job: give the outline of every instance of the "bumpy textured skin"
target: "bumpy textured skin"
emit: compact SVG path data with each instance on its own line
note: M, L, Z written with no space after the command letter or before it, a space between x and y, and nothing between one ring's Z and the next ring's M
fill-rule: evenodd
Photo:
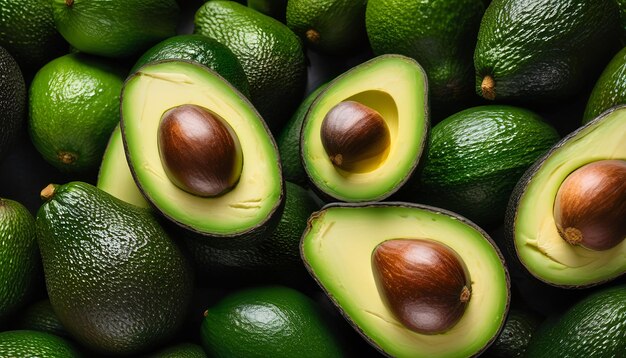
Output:
M39 265L39 255L35 231L35 220L29 211L21 204L15 201L0 198L0 321L23 305L29 294L34 283Z
M340 54L364 45L368 39L365 28L365 11L367 0L291 0L287 2L286 19L287 26L303 39L307 46L316 50L332 54ZM306 33L310 30L314 30L320 36L314 41L308 39Z
M70 358L81 357L81 354L69 343L63 339L49 333L25 330L19 330L15 331L7 331L0 333L0 352L3 357L27 357L50 358Z
M483 357L504 358L519 358L523 357L525 352L532 337L541 322L539 318L530 313L518 310L511 310L508 315L503 328L497 338L484 354Z
M367 34L375 54L394 53L402 54L416 59L424 68L428 76L430 96L434 106L438 103L453 103L473 97L473 68L472 57L481 17L485 10L484 0L450 0L446 1L432 0L421 1L383 0L368 0L366 15Z
M33 144L46 161L62 171L69 172L83 172L97 169L100 163L111 133L120 120L119 105L124 75L110 63L103 59L83 54L69 54L56 59L47 64L37 73L31 85L29 95L29 131ZM59 155L63 152L71 152L76 156L76 160L69 164L62 161Z
M5 156L7 151L14 141L25 117L26 104L26 90L23 76L17 63L13 58L4 48L0 47L0 160Z
M533 337L525 354L529 357L545 358L556 357L618 357L623 356L626 349L626 285L620 285L594 293L576 304L554 323L544 329L540 329Z
M19 324L20 329L40 331L49 333L63 337L68 337L69 333L65 329L55 313L49 300L45 299L34 304L27 308L20 317Z
M115 354L129 354L148 349L171 336L182 323L192 292L192 273L185 257L147 209L142 209L115 198L89 184L78 182L73 182L56 188L54 196L41 207L37 215L37 235L42 257L47 287L50 301L61 322L75 339L94 350Z
M594 87L587 103L583 118L583 125L589 122L605 111L614 106L622 104L626 104L626 47L616 54L601 74Z
M329 358L343 356L340 347L322 318L321 313L311 299L298 291L286 287L270 286L245 290L231 294L209 309L201 325L201 336L204 349L213 357L264 357L287 358L295 356Z
M127 0L121 1L99 0L74 0L73 5L68 6L65 0L52 0L52 8L54 20L58 30L71 45L82 52L110 57L126 57L140 53L156 43L167 38L175 35L180 12L176 0Z
M9 0L1 0L0 5L0 45L6 48L16 60L24 72L33 73L50 60L67 52L70 48L55 28L50 1L44 0L23 0L19 1Z
M134 72L147 63L162 60L174 59L195 61L215 71L228 81L241 92L244 96L249 97L249 86L247 78L243 69L236 56L225 46L213 39L200 35L179 35L165 40L152 47L141 56L130 72Z
M576 94L587 81L595 79L596 73L602 68L617 49L618 39L620 31L618 8L614 0L494 0L487 9L481 23L474 56L476 75L476 92L482 96L481 85L484 77L489 74L495 81L495 99L514 99L532 101L544 101L562 98Z
M447 209L467 217L480 225L493 224L503 219L509 197L518 180L533 163L559 140L559 136L555 129L540 118L537 114L524 109L510 106L491 105L471 108L454 114L432 128L425 163L418 184L418 201Z
M249 81L251 100L274 134L289 117L300 102L306 83L306 67L304 53L300 40L290 29L280 22L233 1L208 1L195 14L195 32L215 39L229 48L239 59Z
M184 343L166 349L149 356L152 358L206 358L207 356L202 347L198 345L189 343Z

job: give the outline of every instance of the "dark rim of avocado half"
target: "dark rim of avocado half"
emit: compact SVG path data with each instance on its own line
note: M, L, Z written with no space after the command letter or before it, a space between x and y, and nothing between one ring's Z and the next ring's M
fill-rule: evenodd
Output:
M124 99L124 93L127 83L134 78L140 76L141 70L146 67L164 63L176 62L177 63L187 63L201 68L222 80L226 86L233 90L260 120L263 129L269 134L271 133L267 124L258 111L247 97L215 71L200 63L192 60L182 59L166 59L147 63L139 68L125 79L120 98L120 127L124 151L133 178L142 195L154 210L178 226L190 232L198 235L202 237L210 237L218 239L224 239L230 242L234 239L244 237L248 239L263 235L268 227L275 227L280 220L285 203L285 186L281 163L277 145L273 136L268 134L271 146L274 150L278 160L277 164L281 174L281 180L275 184L280 185L280 195L278 200L265 219L254 226L245 231L231 234L211 234L200 231L179 221L160 210L152 198L146 195L138 179L137 173L131 164L130 154L124 129L124 117L122 111Z
M472 357L477 357L490 347L495 341L503 329L509 312L511 296L511 280L503 254L497 245L493 240L484 230L468 219L456 213L443 209L431 206L408 202L391 201L385 202L349 203L336 202L325 205L319 210L313 213L307 221L307 225L301 238L299 247L301 259L310 275L338 310L345 320L373 347L379 352L385 356L392 357L372 340L367 335L357 324L350 319L349 315L345 312L331 293L327 291L321 282L314 273L313 269L305 258L303 246L306 235L312 228L312 221L324 215L325 211L330 208L341 207L355 208L378 207L399 207L420 209L449 216L477 231L494 249L499 259L502 263L506 281L506 290L507 294L502 323L492 338L486 343L482 349L475 353Z
M535 175L543 166L545 162L553 153L566 145L571 140L576 138L581 132L590 127L595 126L611 114L617 110L626 109L626 105L618 105L607 110L592 120L570 133L558 142L551 148L530 167L527 170L516 185L512 193L506 210L504 223L507 248L515 260L517 260L527 273L538 280L552 286L561 288L572 289L583 289L599 285L616 279L625 274L625 272L594 282L582 285L574 285L556 284L536 275L528 268L527 264L520 259L518 255L518 250L515 244L515 226L517 219L517 215L519 202L526 192L527 187L533 179Z

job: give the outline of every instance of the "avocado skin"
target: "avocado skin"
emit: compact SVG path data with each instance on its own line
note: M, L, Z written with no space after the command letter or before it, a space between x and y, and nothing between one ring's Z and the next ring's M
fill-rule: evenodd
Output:
M17 63L9 53L2 47L0 47L0 87L0 112L2 116L0 119L0 161L6 155L7 151L14 141L22 125L26 111L26 86L20 69Z
M626 348L626 295L626 285L620 285L596 292L582 300L572 307L562 316L556 322L550 323L548 327L541 328L533 337L529 345L526 353L528 357L615 357L622 356Z
M503 329L500 333L497 338L484 354L485 357L494 358L518 358L523 357L529 343L533 335L541 322L537 316L528 312L516 309L512 309L508 315Z
M611 107L622 104L626 104L626 48L623 49L617 53L609 63L600 76L595 85L588 100L583 117L582 123L586 124Z
M30 357L53 358L72 358L82 356L72 345L63 339L54 335L48 333L35 331L23 330L17 330L15 331L6 331L0 333L0 351L3 357Z
M149 356L152 358L206 358L207 356L202 347L198 345L189 343L182 343L163 350Z
M299 38L285 25L274 19L233 1L208 1L195 14L195 33L213 38L225 45L237 56L247 76L250 86L251 100L269 126L273 133L280 129L300 102L305 88L307 72L303 48Z
M25 310L23 312L20 317L18 325L20 329L28 330L32 330L49 333L62 337L69 337L69 333L65 329L55 313L49 300L45 298L45 300L40 301L33 304Z
M184 256L176 245L163 230L150 212L119 200L89 184L81 182L73 182L56 187L53 197L40 208L36 218L38 240L42 256L47 288L51 304L66 329L80 342L97 351L116 354L130 354L150 348L171 336L179 327L183 320L192 292L192 272Z
M482 96L481 84L486 75L492 76L495 82L495 99L511 99L541 102L569 97L579 92L587 82L593 79L617 49L620 31L618 8L613 0L494 0L486 10L481 23L474 55L474 61L476 73L476 92Z

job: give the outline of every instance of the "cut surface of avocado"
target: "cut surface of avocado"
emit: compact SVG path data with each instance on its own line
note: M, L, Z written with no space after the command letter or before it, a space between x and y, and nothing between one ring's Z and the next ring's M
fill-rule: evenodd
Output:
M390 196L411 179L423 150L428 128L427 87L426 76L418 63L407 57L396 55L382 55L352 69L332 81L324 91L319 95L310 108L303 125L301 141L301 156L306 171L312 184L324 194L338 200L356 202L381 200ZM376 157L376 161L367 163L366 170L345 170L335 165L326 151L321 136L322 125L327 114L338 104L347 101L355 101L377 112L385 122L389 132L389 145L384 154Z
M484 232L467 220L448 211L415 204L390 202L386 203L348 204L331 204L311 216L301 242L301 255L309 271L343 314L364 338L385 354L396 357L452 357L473 356L484 350L496 337L504 322L509 303L509 278L500 252ZM471 296L461 319L445 333L431 335L417 333L405 327L395 318L382 299L377 289L371 263L373 250L382 242L398 238L424 238L444 244L460 255L466 265L471 282Z
M282 205L283 197L283 184L278 154L275 143L261 117L244 97L218 75L205 67L185 61L165 61L144 66L127 80L123 92L121 126L127 157L136 182L148 200L164 215L183 227L204 235L229 237L250 233L266 225ZM238 183L226 193L215 197L202 197L191 194L179 188L168 178L159 154L157 135L162 116L167 110L182 105L195 105L205 108L225 120L240 140L243 159L243 165Z
M608 112L571 134L556 145L525 174L515 190L507 214L507 230L512 237L516 254L521 262L532 275L543 281L553 285L574 287L592 285L612 279L626 272L626 240L608 250L596 251L569 244L559 235L553 213L555 199L560 186L567 176L583 165L605 159L617 159L626 160L626 107L619 107Z

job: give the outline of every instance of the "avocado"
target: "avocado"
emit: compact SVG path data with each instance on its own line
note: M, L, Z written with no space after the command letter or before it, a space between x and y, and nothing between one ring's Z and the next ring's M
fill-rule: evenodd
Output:
M78 341L93 350L109 354L129 354L143 351L171 337L183 322L192 293L193 273L181 251L148 210L128 204L87 183L73 182L63 185L49 185L40 193L45 202L38 211L36 222L38 243L40 247L49 299L55 312L65 328Z
M332 333L328 324L323 318L320 310L312 299L296 290L281 286L262 286L232 293L205 311L201 327L202 344L209 355L219 357L292 357L296 355L307 357L343 357L342 350Z
M22 125L25 116L26 102L26 90L23 76L17 63L9 53L2 47L0 47L0 73L3 73L0 77L0 112L2 116L0 120L0 160L5 157L9 148L14 142Z
M153 0L149 2L142 0L88 0L52 0L52 6L53 16L56 27L63 37L75 48L86 53L108 57L120 58L127 57L140 53L158 42L175 35L179 17L179 8L176 0Z
M590 248L570 243L561 237L556 214L557 195L565 181L571 174L594 163L600 163L606 160L626 161L626 106L614 108L573 132L557 143L528 169L516 185L509 201L505 219L505 234L513 257L517 257L525 269L536 278L551 285L571 288L589 286L613 279L626 272L626 263L623 259L626 249L626 242L619 243L626 235L623 219L625 215L623 204L626 200L625 174L622 168L622 178L616 177L609 181L618 185L603 190L598 186L591 187L578 203L580 208L588 208L578 214L589 219L588 224L582 226L578 224L570 226L575 230L586 230L591 225L600 225L607 234L617 234L614 247ZM589 183L601 183L612 177L603 175L609 171L598 171L599 176ZM592 195L606 193L604 197Z
M196 344L188 343L183 343L168 348L160 351L154 354L150 355L151 358L206 358L207 356L202 347Z
M463 217L441 209L412 203L389 202L353 204L332 203L311 216L301 240L301 256L308 270L343 315L366 341L387 356L402 357L467 357L477 355L493 342L504 324L510 300L509 276L500 252L486 233ZM447 323L442 329L418 329L405 323L408 317L420 325ZM453 321L447 322L452 314L457 318ZM458 281L461 277L465 278L461 286ZM430 258L421 262L422 257Z
M472 56L481 18L486 7L482 0L450 0L446 1L428 0L417 1L385 0L370 0L367 2L366 21L367 34L375 54L395 53L414 58L423 66L428 76L430 97L437 112L450 113L450 109L458 108L473 96L473 65Z
M288 119L302 99L306 83L307 71L303 48L300 40L287 26L276 20L245 6L232 1L208 1L195 14L195 33L213 38L226 46L237 56L249 81L251 100L274 133L278 131Z
M249 85L244 71L236 56L225 46L213 39L200 35L182 35L171 37L155 45L143 54L137 61L130 72L134 72L142 66L150 62L169 59L182 59L195 61L214 70L227 80L243 94L249 98Z
M286 9L288 1L286 0L247 0L247 6L263 14L274 18L275 19L284 23L286 19Z
M415 60L399 55L383 55L370 60L353 68L331 81L311 105L304 120L301 136L301 160L313 187L324 196L334 200L355 202L382 200L395 193L412 180L425 145L429 126L428 93L426 74Z
M146 65L129 77L122 91L121 128L126 154L134 179L145 197L156 209L173 222L202 236L209 236L227 246L250 243L277 224L284 201L281 167L276 145L265 123L247 99L216 73L199 64L177 60Z
M0 281L2 285L0 291L0 321L4 321L7 316L23 306L28 300L34 286L39 268L39 255L35 233L35 220L29 211L20 203L9 199L0 198Z
M554 322L551 321L543 325L533 337L526 352L528 357L620 357L626 349L626 289L625 284L597 291L576 304Z
M69 333L65 329L55 313L49 300L50 299L44 299L33 304L24 310L20 316L18 325L20 329L27 330L33 330L53 334L62 337L69 337Z
M617 105L626 104L626 82L624 76L626 72L626 48L624 48L616 54L606 67L598 79L589 97L585 110L582 123L585 124L592 120L608 109Z
M414 201L447 209L460 214L483 226L502 223L510 194L523 173L541 156L551 148L560 138L556 130L535 113L522 108L502 105L488 105L466 109L447 118L432 128L423 168L416 186L417 193Z
M593 80L617 49L620 32L618 8L614 0L595 0L591 1L569 0L493 0L482 18L474 55L477 93L488 100L512 100L542 102L562 99L579 93L588 82Z
M483 355L484 357L501 358L519 358L523 357L530 341L542 321L535 314L525 311L517 309L511 309L508 314L504 327L494 342Z
M363 47L367 42L367 36L365 28L365 12L367 0L346 1L342 0L291 0L287 2L286 17L286 24L295 33L302 38L307 47L325 53L339 55Z
M13 331L5 331L0 333L0 351L4 357L30 357L53 358L77 358L82 356L70 343L59 337L49 333L26 330L17 330Z

